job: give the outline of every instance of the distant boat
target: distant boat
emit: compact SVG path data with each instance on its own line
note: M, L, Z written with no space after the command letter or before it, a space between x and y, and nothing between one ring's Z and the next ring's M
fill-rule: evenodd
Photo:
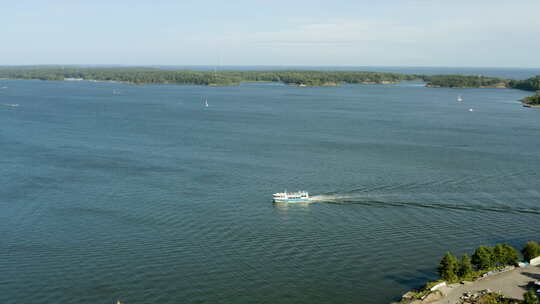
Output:
M207 100L207 98L205 98L205 105L204 103L205 107L209 107Z
M273 202L276 203L291 203L306 202L310 200L309 193L305 191L291 192L283 191L285 192L278 193L274 193L273 196Z
M458 95L457 100L458 102L462 102L463 100L462 96L460 95Z
M2 105L10 107L17 107L20 105L18 104L2 104Z
M471 108L470 107L469 112L473 112L475 110Z

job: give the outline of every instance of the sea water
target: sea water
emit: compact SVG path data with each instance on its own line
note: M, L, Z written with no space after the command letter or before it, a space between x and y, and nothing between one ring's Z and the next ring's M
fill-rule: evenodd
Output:
M539 240L540 222L539 190L540 110L523 108L517 100L531 93L507 89L432 89L415 82L392 85L353 85L302 88L277 84L245 84L227 87L156 85L137 86L112 83L20 81L0 80L0 125L0 303L127 303L388 303L404 292L436 277L436 266L444 252L470 253L478 246L505 242L518 247L530 240ZM272 205L272 192L306 190L316 198L310 204ZM456 102L457 95L463 95L464 103ZM204 108L202 97L210 104Z

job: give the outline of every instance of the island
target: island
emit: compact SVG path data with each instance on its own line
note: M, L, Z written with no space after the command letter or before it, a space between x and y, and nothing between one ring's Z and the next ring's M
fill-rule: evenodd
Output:
M56 66L0 66L0 79L29 79L67 81L94 81L117 82L140 85L149 84L167 84L190 85L222 86L237 85L244 82L278 82L299 87L322 86L337 86L343 84L392 84L404 81L420 81L425 82L427 87L438 88L510 88L531 91L540 91L540 75L523 80L506 79L481 75L433 75L407 74L390 72L344 71L296 70L228 70L210 71L165 69L153 67L104 67ZM524 105L530 107L540 107L539 94L521 100Z
M455 88L509 88L511 81L506 79L492 77L488 77L481 75L434 75L430 76L423 76L424 81L428 82L426 86L438 88L438 87Z
M254 71L224 70L216 71L174 70L146 67L112 67L108 68L76 67L23 66L21 67L0 67L0 78L9 79L30 79L66 81L82 80L99 81L111 81L134 84L167 84L223 86L232 85L237 85L243 82L277 82L304 87L305 86L336 86L344 83L357 84L387 84L416 79L422 80L422 76L387 72L336 71L298 70L270 70Z
M513 80L509 82L509 87L529 91L535 91L536 94L525 98L521 100L524 106L536 108L540 107L540 75L538 76L529 78L525 80Z
M529 107L540 108L540 94L535 94L537 95L530 96L525 98L521 100L523 103L525 107Z

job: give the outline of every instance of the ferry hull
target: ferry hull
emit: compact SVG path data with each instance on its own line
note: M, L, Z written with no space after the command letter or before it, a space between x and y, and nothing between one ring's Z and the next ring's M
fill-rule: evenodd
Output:
M306 199L273 199L273 202L276 203L298 203L307 202L311 199L308 198Z
M274 193L273 196L273 202L276 203L300 203L309 201L310 197L308 192L304 191L293 192L289 192L285 191L286 192Z

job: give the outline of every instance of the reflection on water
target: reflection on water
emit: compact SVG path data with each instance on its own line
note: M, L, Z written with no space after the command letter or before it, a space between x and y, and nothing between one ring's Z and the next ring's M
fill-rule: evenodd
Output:
M292 203L280 202L275 202L274 201L273 206L279 213L283 214L287 214L287 213L290 209L294 209L295 211L300 210L304 211L309 208L311 204L316 203L314 202L296 202Z

